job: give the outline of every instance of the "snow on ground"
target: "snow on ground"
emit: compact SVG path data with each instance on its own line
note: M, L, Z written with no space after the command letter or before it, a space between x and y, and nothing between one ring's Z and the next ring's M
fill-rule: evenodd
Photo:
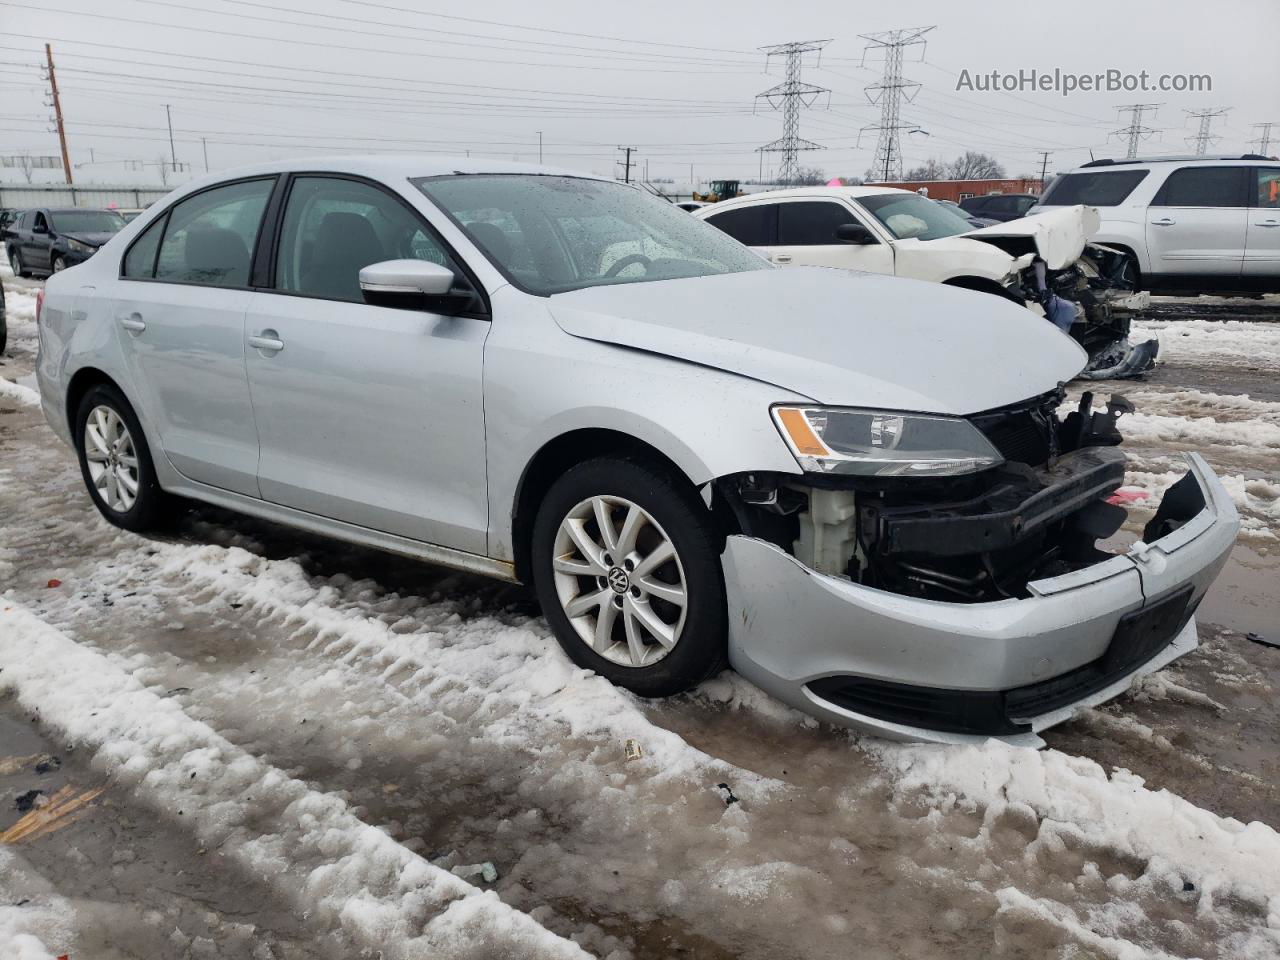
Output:
M342 927L358 945L389 957L484 956L488 950L533 958L585 957L579 948L553 935L488 892L483 892L423 860L378 830L360 821L340 797L318 793L231 744L206 725L187 716L175 701L159 697L100 654L58 632L15 603L0 605L0 660L5 666L2 684L73 743L96 750L96 763L158 810L181 809L203 846L217 849L254 875L268 875L291 891L298 907L320 923Z
M1172 321L1149 319L1133 322L1130 337L1135 343L1154 337L1160 341L1159 361L1245 367L1264 370L1280 370L1280 323L1245 321L1182 320Z

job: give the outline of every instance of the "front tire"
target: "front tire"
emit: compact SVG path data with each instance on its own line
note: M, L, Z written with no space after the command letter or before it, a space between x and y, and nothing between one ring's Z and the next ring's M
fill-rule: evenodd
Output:
M131 406L118 389L109 384L100 384L91 388L79 402L75 419L75 441L83 478L93 503L106 520L116 526L138 533L161 529L170 517L170 499L160 487L142 428Z
M563 649L574 662L643 697L661 697L687 690L723 669L727 661L727 613L719 544L704 506L689 485L639 458L607 457L588 461L570 469L551 486L538 510L532 538L532 573L538 600Z
M54 273L59 273L66 269L67 264L64 257L58 256L54 258L52 265L52 269Z

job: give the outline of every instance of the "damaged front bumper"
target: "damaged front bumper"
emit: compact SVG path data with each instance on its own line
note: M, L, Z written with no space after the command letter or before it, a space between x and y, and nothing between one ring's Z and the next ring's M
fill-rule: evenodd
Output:
M790 705L830 721L891 738L953 743L996 737L1013 743L1040 746L1039 732L1072 716L1073 712L1120 694L1135 677L1151 672L1197 646L1193 612L1226 559L1240 525L1229 495L1199 455L1189 454L1189 477L1203 499L1203 508L1171 533L1090 566L1027 584L1026 596L979 603L955 603L900 595L815 571L772 543L744 535L728 536L724 558L726 584L731 598L730 662L739 673Z

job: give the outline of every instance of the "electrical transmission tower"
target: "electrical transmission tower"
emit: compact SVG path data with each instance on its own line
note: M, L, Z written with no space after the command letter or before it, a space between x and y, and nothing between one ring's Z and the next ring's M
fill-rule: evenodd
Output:
M903 97L910 103L921 84L904 78L902 72L904 51L907 47L925 44L924 35L936 27L929 27L907 28L860 35L867 43L863 55L863 65L870 50L884 49L884 67L881 82L865 87L865 93L872 104L879 104L881 111L879 124L863 127L860 133L870 130L878 131L874 168L885 181L900 179L903 175L903 158L901 148L901 131L911 132L920 129L914 124L901 123L900 108Z
M1127 137L1128 143L1126 155L1127 160L1137 158L1138 144L1160 131L1142 124L1143 116L1149 111L1153 117L1161 103L1141 103L1120 106L1116 110L1130 112L1131 118L1129 125L1113 132L1113 135Z
M1268 155L1268 149L1272 141L1272 127L1280 124L1273 122L1253 123L1253 127L1260 130L1260 136L1248 142L1258 145L1258 153L1262 155Z
M1225 115L1230 108L1219 108L1194 111L1185 111L1191 119L1199 119L1199 125L1197 133L1186 138L1186 142L1195 146L1195 155L1200 156L1206 155L1209 144L1219 141L1221 137L1210 134L1211 121L1215 117Z
M802 108L812 106L820 96L830 90L800 81L803 54L810 52L819 52L831 39L813 41L793 42L762 47L767 61L775 56L785 56L785 80L756 96L756 100L765 99L775 109L781 109L783 116L783 136L756 149L758 153L775 152L783 154L778 172L778 181L783 184L793 184L799 177L798 151L823 149L822 145L799 137L799 113Z

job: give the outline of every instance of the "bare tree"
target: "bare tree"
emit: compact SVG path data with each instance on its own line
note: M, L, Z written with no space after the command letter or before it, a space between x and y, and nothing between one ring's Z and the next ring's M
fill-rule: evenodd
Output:
M34 164L31 155L27 154L19 155L18 162L19 166L27 183L30 184L33 180L33 170Z
M800 186L813 186L825 184L829 179L821 168L811 167L806 168L802 167L797 172L793 185Z
M992 156L974 151L967 151L948 165L949 179L959 180L982 179L996 179L1005 177L1005 171L1002 165Z
M905 173L904 180L909 181L931 181L949 179L948 164L937 158L930 158L925 164L912 168Z

